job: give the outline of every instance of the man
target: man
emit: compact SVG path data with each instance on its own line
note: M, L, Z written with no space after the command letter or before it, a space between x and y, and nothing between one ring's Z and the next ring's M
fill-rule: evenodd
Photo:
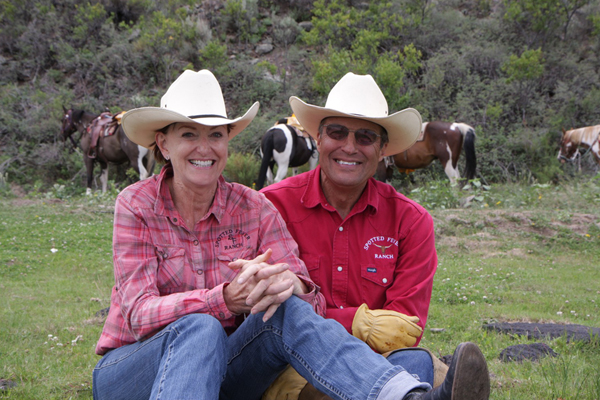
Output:
M290 97L290 105L299 122L316 141L320 155L319 168L282 181L261 190L280 212L299 247L300 257L305 263L312 280L319 285L326 300L326 317L337 320L350 333L367 343L375 351L388 356L388 360L436 387L444 381L447 369L427 350L412 348L419 343L426 322L437 261L432 218L423 207L398 193L389 185L376 181L372 177L384 156L399 153L410 147L416 140L421 128L421 117L415 109L408 109L389 115L385 97L370 75L361 76L349 72L331 90L325 107L310 105L295 97ZM439 390L434 399L487 399L489 395L489 378L485 360L475 345L469 344L469 351L477 366L469 368L471 375L468 380L454 380L451 390ZM314 389L305 383L289 368L272 387L273 396L268 392L263 398L276 398L293 391L292 400L301 390L300 399L311 398ZM451 380L455 376L454 365L448 374Z

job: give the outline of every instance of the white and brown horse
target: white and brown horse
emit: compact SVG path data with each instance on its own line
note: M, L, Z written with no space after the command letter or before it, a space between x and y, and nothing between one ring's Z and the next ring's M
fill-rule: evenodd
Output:
M600 164L600 125L592 126L575 129L567 131L563 130L558 158L561 163L572 162L582 155L579 149L581 148L585 149L584 154L590 150L599 166Z
M268 184L276 183L282 180L287 176L288 168L292 167L294 176L298 173L298 168L308 162L311 170L317 167L318 159L318 153L314 140L308 135L304 136L296 127L287 124L288 119L285 118L278 121L276 125L267 130L261 141L261 149L260 149L262 160L258 178L255 186L256 190L260 190L264 186L266 178ZM276 162L278 166L277 174L273 178L273 170Z
M103 193L107 191L108 175L108 163L117 165L127 163L139 174L140 180L152 175L155 163L153 153L141 146L136 145L128 139L120 125L113 135L99 137L95 150L91 152L92 136L88 128L97 119L98 115L79 109L67 109L63 107L64 113L61 126L61 135L64 142L69 138L75 148L76 143L72 136L78 130L81 135L80 146L82 151L87 174L87 188L86 193L90 194L92 190L93 174L93 169L96 162L100 164L101 170L100 179Z
M467 180L474 179L476 172L475 133L474 128L464 123L434 121L423 123L422 127L421 136L415 144L404 152L388 157L378 165L377 178L382 181L390 182L393 174L393 166L397 167L400 172L410 172L414 170L427 167L437 158L440 162L451 183L456 183L461 177L458 167L458 161L462 150L464 150L465 158L465 168L464 175Z

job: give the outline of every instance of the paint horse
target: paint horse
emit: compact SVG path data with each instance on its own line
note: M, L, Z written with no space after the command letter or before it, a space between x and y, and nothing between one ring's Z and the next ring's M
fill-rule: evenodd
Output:
M585 150L583 154L584 155L589 151L591 151L597 163L600 165L600 125L580 128L567 131L563 130L558 158L561 163L572 162L582 155L579 149L584 148Z
M75 142L72 136L77 130L81 133L80 146L82 151L87 174L87 187L86 194L92 194L93 171L95 163L99 164L101 168L100 179L103 193L107 192L108 174L108 163L117 165L127 163L139 174L140 180L144 179L152 174L155 162L153 155L149 150L130 141L124 133L121 124L116 128L113 134L107 136L101 135L97 138L97 143L92 137L92 126L99 121L99 116L84 110L74 109L66 109L63 105L64 115L61 122L61 136L64 142L69 138L75 148Z
M400 172L412 172L413 170L427 167L433 160L438 159L442 165L447 176L452 184L457 183L461 178L458 166L459 157L463 148L465 156L465 178L469 180L474 178L476 172L475 133L474 128L464 123L434 121L423 123L420 137L415 144L404 152L387 157L379 164L376 175L379 180L390 183L393 173L393 166L397 167Z
M295 176L298 172L298 168L308 162L311 170L316 168L318 161L318 153L315 142L308 134L304 134L293 116L289 118L280 119L276 125L267 130L261 141L261 147L260 151L262 160L258 178L255 186L257 191L264 187L265 177L268 185L282 180L287 176L288 168L291 167ZM278 167L276 176L273 178L273 170L276 162Z

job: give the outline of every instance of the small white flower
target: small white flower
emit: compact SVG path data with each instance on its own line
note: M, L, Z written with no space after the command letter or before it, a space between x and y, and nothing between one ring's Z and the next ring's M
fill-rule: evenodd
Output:
M55 253L59 250L55 248L51 248L50 251L53 253Z
M557 315L559 315L559 316L563 314L560 310L559 312L558 310Z
M471 301L470 304L471 305L475 305L476 304L475 301Z

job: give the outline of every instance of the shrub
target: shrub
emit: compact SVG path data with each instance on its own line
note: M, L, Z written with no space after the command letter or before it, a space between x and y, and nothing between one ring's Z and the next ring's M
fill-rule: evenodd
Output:
M228 158L227 164L224 173L225 176L228 180L242 184L249 187L253 188L254 182L258 176L260 165L260 161L254 155L239 153L231 153Z

